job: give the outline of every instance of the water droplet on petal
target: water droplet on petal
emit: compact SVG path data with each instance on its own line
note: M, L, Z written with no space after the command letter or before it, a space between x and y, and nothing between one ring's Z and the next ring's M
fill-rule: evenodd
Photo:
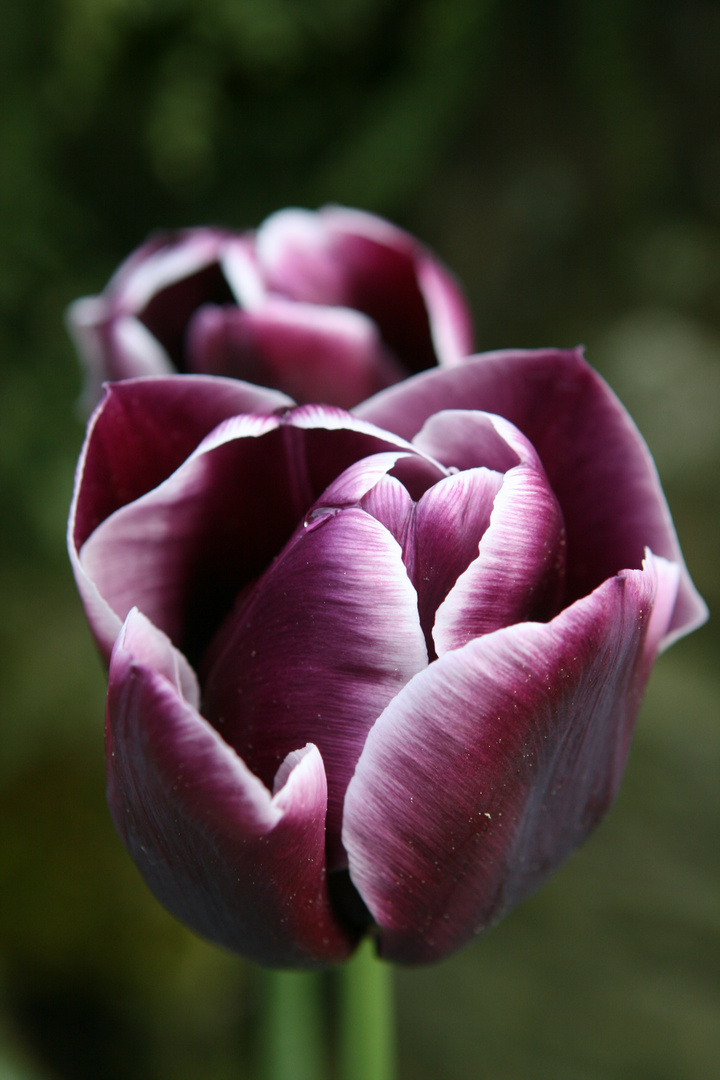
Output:
M316 526L328 519L338 515L342 511L340 507L323 506L313 508L305 517L303 521L303 527L307 528L311 526Z

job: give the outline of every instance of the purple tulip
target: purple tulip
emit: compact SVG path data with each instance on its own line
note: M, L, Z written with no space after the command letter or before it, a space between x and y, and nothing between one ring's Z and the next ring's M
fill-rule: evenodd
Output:
M328 206L315 213L290 208L270 216L254 234L199 228L153 237L122 264L101 295L76 301L68 311L68 327L89 372L88 401L96 403L103 381L174 372L224 375L283 390L298 402L321 401L347 408L408 375L438 364L454 365L473 351L471 320L459 286L446 268L418 241L381 218L356 210Z
M269 965L321 966L345 959L365 931L375 934L381 956L408 964L442 958L491 924L540 883L596 825L617 794L644 685L658 650L703 622L707 611L688 577L652 460L628 414L578 351L488 353L451 369L434 369L385 391L350 414L331 406L295 405L277 391L204 376L139 379L111 385L93 417L80 463L69 528L71 558L90 624L110 667L107 718L107 791L115 825L151 890L174 914L206 937Z

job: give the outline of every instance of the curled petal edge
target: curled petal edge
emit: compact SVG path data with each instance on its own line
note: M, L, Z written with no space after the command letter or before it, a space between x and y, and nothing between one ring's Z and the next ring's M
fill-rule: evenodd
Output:
M370 732L345 798L343 842L348 854L351 878L375 919L381 956L404 963L428 962L446 956L492 924L540 883L591 831L612 803L620 782L644 685L672 612L680 568L647 553L643 571L625 570L545 624L521 623L486 635L444 656L412 679L388 706Z
M135 610L128 617L114 647L110 667L106 736L108 802L117 830L150 889L173 914L204 937L266 965L317 968L346 959L357 942L335 919L328 896L324 846L327 787L322 759L314 744L292 752L281 766L272 795L184 695L193 686L186 661L148 620Z

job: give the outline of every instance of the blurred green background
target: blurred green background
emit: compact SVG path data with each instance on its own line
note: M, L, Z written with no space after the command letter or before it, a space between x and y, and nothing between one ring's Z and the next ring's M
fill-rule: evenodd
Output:
M113 831L104 801L102 731L104 680L72 584L64 548L64 524L83 427L75 406L81 378L61 320L68 301L101 288L119 261L155 227L209 223L248 228L280 206L346 202L387 215L431 244L464 280L475 315L478 348L587 344L588 355L629 406L656 457L691 572L713 610L720 611L718 562L720 429L720 4L695 0L578 0L37 0L0 5L0 488L2 493L0 811L0 1080L224 1080L251 1075L263 982L261 971L202 943L173 921L149 895ZM717 620L660 659L642 714L625 785L609 821L548 885L490 934L447 962L397 976L402 1080L489 1078L523 1080L716 1080L720 1073L720 759Z

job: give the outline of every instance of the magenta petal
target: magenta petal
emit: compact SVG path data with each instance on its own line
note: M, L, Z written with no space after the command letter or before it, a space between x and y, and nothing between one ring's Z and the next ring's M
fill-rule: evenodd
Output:
M230 380L200 376L178 376L129 380L108 386L103 400L89 421L86 441L77 469L72 541L79 547L101 520L118 508L157 486L190 455L204 437L226 418L243 413L270 412L293 404L292 400L277 391Z
M395 538L402 548L405 542L408 526L414 514L414 503L405 485L395 477L387 475L380 478L361 498L361 507L382 523Z
M218 229L199 227L153 235L124 261L112 276L105 290L118 311L138 313L147 307L155 297L166 289L192 278L218 262L231 234Z
M188 351L195 370L240 378L281 389L300 402L325 402L348 408L402 377L403 373L384 346L372 321L358 312L342 307L329 307L271 299L254 311L244 311L235 307L206 306L198 311L191 324L188 340Z
M343 796L368 732L385 707L412 676L427 665L427 653L418 618L416 596L402 563L400 547L381 524L359 509L329 509L302 528L229 619L212 646L212 662L204 678L203 712L262 780L269 785L286 753L309 740L320 748L328 778L328 851L332 870L345 865L340 840Z
M614 799L626 760L633 724L654 651L647 648L646 635L654 604L666 620L673 596L656 595L674 587L671 574L657 574L651 557L644 571L624 571L544 625L526 622L492 633L444 656L415 677L388 706L371 731L346 795L343 836L351 877L378 924L381 955L411 964L444 957L496 920L545 878L597 823ZM655 640L667 627L656 626Z
M172 913L203 936L265 964L315 967L343 960L355 946L351 936L336 921L328 899L324 846L326 787L322 758L313 745L295 752L280 778L282 785L274 797L183 695L174 673L183 662L159 632L139 614L131 613L112 653L107 712L107 787L109 804L116 827L150 889Z
M485 354L451 369L428 371L385 391L356 408L355 414L411 440L429 417L443 409L476 409L501 415L518 427L536 448L565 517L568 544L567 587L569 601L585 594L626 567L640 568L645 547L680 565L680 589L665 643L699 626L707 616L707 609L693 585L686 568L652 458L632 419L602 379L588 366L580 350L509 351Z
M534 447L520 431L503 417L475 410L442 410L428 418L411 442L414 447L455 469L465 470L477 467L485 467L504 472L523 462L542 468Z

